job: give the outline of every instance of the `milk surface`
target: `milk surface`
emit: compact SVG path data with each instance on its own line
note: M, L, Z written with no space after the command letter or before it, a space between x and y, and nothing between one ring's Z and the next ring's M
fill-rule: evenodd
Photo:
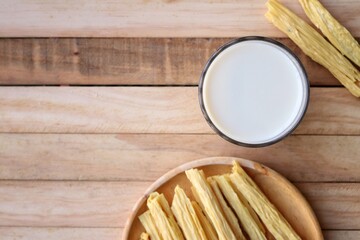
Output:
M289 129L293 127L301 116L301 112L306 104L305 99L306 93L306 78L292 55L276 45L268 42L257 40L250 40L237 43L223 50L212 62L205 76L203 86L203 96L204 106L211 121L222 133L237 141L250 144L259 144L271 141L282 135Z

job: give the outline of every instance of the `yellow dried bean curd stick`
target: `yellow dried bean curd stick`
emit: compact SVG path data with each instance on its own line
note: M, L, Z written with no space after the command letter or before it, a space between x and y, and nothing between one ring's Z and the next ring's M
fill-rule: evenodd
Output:
M251 210L250 214L254 217L255 214L255 220L263 231L266 232L266 237L268 240L273 239L275 239L272 235L268 230L264 228L264 226L260 221L257 215L250 205L246 199L241 193L235 186L234 187L232 181L231 183L232 185L234 190L238 195L241 201L247 204L245 204L248 209L252 209ZM233 166L232 170L233 172L237 172L243 176L245 180L246 181L253 187L260 191L261 191L253 180L247 175L236 161L233 161ZM245 174L242 173L244 172Z
M360 87L358 86L360 78L360 73L342 54L309 25L296 15L277 1L275 0L269 0L267 3L268 11L265 15L267 19L271 22L278 28L286 34L300 47L305 54L326 68L356 97L360 97Z
M160 194L154 191L149 197L147 201L147 205L155 222L156 225L164 240L185 240L180 229L176 222L174 217L171 211L168 203L163 194Z
M301 239L282 215L260 190L256 185L241 167L234 161L234 166L232 174L230 174L230 178L233 184L243 195L260 218L274 238L278 240L286 240Z
M191 190L195 201L192 201L193 206L197 213L198 214L201 212L204 217L203 221L199 218L201 221L203 227L208 238L209 239L210 239L209 235L211 232L211 239L219 239L214 227L209 217L205 211L203 206L195 189L193 186L191 186ZM196 205L196 209L194 205L194 203Z
M153 218L151 215L150 211L149 210L139 216L139 219L146 231L150 236L152 240L162 240L161 234L159 232L156 226Z
M230 225L237 239L246 239L243 234L242 229L241 231L240 225L236 216L232 210L228 205L221 192L219 187L217 183L213 177L208 177L207 179L222 209L225 217Z
M143 232L140 236L140 240L150 240L150 238L149 234Z
M203 206L206 213L213 225L215 229L220 240L237 240L229 225L222 213L221 208L217 201L215 196L211 188L207 182L203 174L199 170L195 169L190 169L185 172L187 177L190 181L194 187L197 194Z
M342 54L346 56L359 66L360 66L360 46L358 43L348 30L337 21L324 7L318 0L299 0L306 14L315 26L319 28L321 31L328 39Z
M238 191L234 186L233 189L235 193L236 193L239 199L242 203L248 210L250 214L260 229L261 231L265 233L266 231L265 227L263 225L258 217L256 213L252 208L246 199L242 194L242 193ZM229 178L229 174L225 174L226 178L231 186L232 186L232 183L230 179Z
M251 215L261 231L264 233L267 239L267 240L271 240L274 239L270 232L266 229L264 225L259 218L256 213L252 208L244 196L238 190L236 187L233 187L234 192L236 193L239 199L244 205L248 210L250 214ZM227 174L227 177L229 182L232 187L233 185L230 179L229 178L229 174Z
M245 181L250 185L256 189L256 190L261 191L259 187L257 185L252 179L244 170L237 161L233 161L232 164L233 164L232 169L232 173L238 173L244 180Z
M204 214L201 208L197 202L193 201L192 200L192 205L201 224L208 240L218 240L218 238L215 230L207 218Z
M209 220L209 216L207 216L201 201L200 200L199 196L196 191L194 187L192 185L191 189L193 196L198 205L201 207L202 211L204 211L204 213Z
M259 239L266 240L265 233L261 230L256 222L244 204L241 202L236 193L229 182L229 180L223 175L221 176L214 176L214 178L218 184L222 192L229 203L236 213L241 223L243 228L246 232L250 238L252 240L257 240Z
M186 195L183 189L178 186L176 186L173 200L171 208L180 227L182 229L186 239L203 240L207 240L207 238L202 227L189 198Z
M195 200L194 202L200 207L201 211L205 216L206 220L207 219L215 233L216 237L217 235L217 234L213 225L211 221L210 220L209 216L207 214L204 209L204 207L194 187L192 186L191 185L191 190L194 198ZM219 239L218 236L217 239Z

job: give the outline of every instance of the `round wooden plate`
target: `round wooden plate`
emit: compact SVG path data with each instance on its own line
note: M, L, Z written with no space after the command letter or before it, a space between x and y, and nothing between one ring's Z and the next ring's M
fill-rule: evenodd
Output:
M137 217L147 210L146 203L147 198L150 193L157 191L164 194L171 205L175 186L178 185L182 187L190 198L192 198L191 189L191 185L185 175L184 171L188 169L195 168L204 170L206 176L229 173L231 170L233 160L237 160L240 164L258 185L269 199L285 217L302 239L323 240L322 232L316 217L308 203L299 191L287 180L279 174L272 170L258 163L249 160L230 157L215 157L211 158L202 159L187 163L172 170L164 175L151 185L144 195L135 205L127 221L122 238L124 240L138 240L140 235L144 229Z

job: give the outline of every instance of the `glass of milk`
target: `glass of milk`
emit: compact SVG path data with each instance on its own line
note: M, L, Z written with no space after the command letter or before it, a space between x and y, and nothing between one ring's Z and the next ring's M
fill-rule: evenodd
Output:
M294 53L281 43L265 37L244 37L232 41L219 48L208 61L201 76L199 86L199 100L204 117L215 132L225 139L236 144L249 147L260 147L270 145L279 141L291 133L298 126L306 111L309 100L309 83L304 67Z

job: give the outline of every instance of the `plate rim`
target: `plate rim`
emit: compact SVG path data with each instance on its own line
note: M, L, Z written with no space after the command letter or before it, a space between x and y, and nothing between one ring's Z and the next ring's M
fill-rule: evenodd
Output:
M189 169L211 165L231 165L234 160L238 162L242 167L253 169L270 173L269 175L272 175L277 177L286 184L291 186L294 193L298 195L299 199L306 208L313 222L314 226L317 230L318 234L314 239L324 239L320 225L318 220L312 208L299 189L286 178L279 173L272 169L258 162L242 158L236 157L228 157L222 156L218 157L213 157L203 158L187 162L179 166L174 168L167 172L150 185L146 190L142 196L137 201L132 208L131 212L126 221L123 231L121 240L127 240L131 229L132 223L135 219L137 211L147 199L149 195L161 186L168 180L185 171Z

